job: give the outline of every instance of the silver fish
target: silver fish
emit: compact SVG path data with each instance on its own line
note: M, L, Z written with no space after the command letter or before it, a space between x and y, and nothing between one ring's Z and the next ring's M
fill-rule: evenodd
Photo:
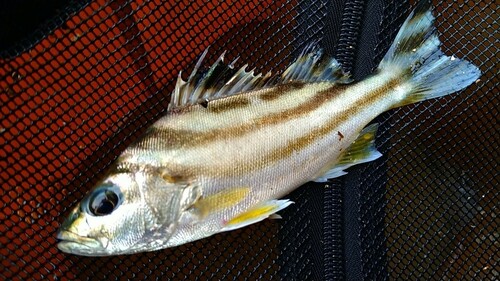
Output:
M203 75L198 73L204 54L187 81L179 77L167 114L151 126L144 135L121 154L108 173L71 213L64 222L58 234L58 249L68 253L91 256L128 254L172 247L225 231L236 229L272 217L279 211L293 203L281 197L309 181L323 181L343 175L346 169L354 165L374 160L382 155L374 147L377 124L368 125L376 116L392 108L450 94L466 87L478 79L480 72L477 67L466 61L444 55L439 48L440 43L433 25L434 18L429 7L416 9L404 23L395 40L374 74L362 81L352 83L335 59L323 56L321 50L311 46L280 77L272 78L268 75L256 75L243 69L233 70L233 63L216 72L223 63L223 56ZM214 82L214 75L222 77Z

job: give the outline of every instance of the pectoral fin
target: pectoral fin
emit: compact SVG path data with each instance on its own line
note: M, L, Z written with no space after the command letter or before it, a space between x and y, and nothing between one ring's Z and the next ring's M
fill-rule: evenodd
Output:
M336 165L330 169L320 177L314 180L316 182L325 182L329 179L339 177L348 173L343 170L355 165L372 161L383 155L375 149L374 145L376 133L378 128L378 124L372 124L363 129L358 137L345 152L340 158Z
M240 228L263 220L267 218L282 218L275 213L279 211L294 203L292 201L286 200L271 200L261 204L231 219L221 231L228 231Z
M217 193L212 195L207 196L203 196L197 200L197 202L192 207L196 208L200 215L203 217L210 213L214 211L233 206L238 203L245 198L245 196L249 193L250 189L249 187L238 187L236 188L232 188L231 190Z

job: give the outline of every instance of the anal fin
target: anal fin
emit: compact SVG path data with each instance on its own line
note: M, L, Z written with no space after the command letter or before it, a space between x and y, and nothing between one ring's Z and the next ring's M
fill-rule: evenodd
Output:
M325 182L329 179L339 177L346 174L345 169L355 165L372 161L382 156L382 154L376 150L374 145L376 133L379 125L375 123L364 128L361 132L358 137L340 157L339 161L330 169L320 177L314 180L316 182Z
M282 218L275 213L279 211L294 203L291 201L286 199L284 200L271 200L263 203L235 217L228 221L226 225L221 231L228 231L236 229L247 226L251 224L259 222L267 218Z

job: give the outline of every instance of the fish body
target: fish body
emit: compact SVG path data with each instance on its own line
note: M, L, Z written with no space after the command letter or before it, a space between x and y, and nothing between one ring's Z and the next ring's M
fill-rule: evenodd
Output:
M242 69L232 72L232 64L222 69L227 79L219 79L213 84L214 70L219 69L222 58L204 75L196 74L199 64L186 82L179 79L166 115L151 126L144 135L122 153L106 176L72 212L63 224L58 236L60 249L65 252L93 256L136 253L176 246L221 232L239 228L272 216L293 202L281 198L308 181L323 181L343 175L350 166L374 160L382 155L373 147L377 124L368 125L376 116L392 108L452 93L469 85L481 75L475 66L465 61L443 55L440 50L431 12L421 6L406 21L392 46L373 75L362 81L352 83L335 59L326 57L316 48L308 48L284 73L276 82L268 76L254 75Z

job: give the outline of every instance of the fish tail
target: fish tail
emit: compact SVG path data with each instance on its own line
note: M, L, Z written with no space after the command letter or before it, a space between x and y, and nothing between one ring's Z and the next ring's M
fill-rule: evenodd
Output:
M409 16L404 23L396 37L392 45L381 62L378 67L379 72L388 71L393 73L397 71L402 74L410 89L406 95L402 97L401 102L394 105L396 107L442 96L447 95L460 90L468 86L478 79L481 73L479 69L470 62L451 56L444 55L440 49L440 43L434 23L430 1L424 0L417 7Z

